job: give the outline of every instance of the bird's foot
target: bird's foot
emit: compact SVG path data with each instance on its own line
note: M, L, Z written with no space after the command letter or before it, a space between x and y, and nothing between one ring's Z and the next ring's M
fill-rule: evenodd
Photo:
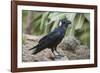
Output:
M56 54L55 59L60 59L65 56L62 55L57 55Z
M62 58L60 57L62 56L57 55L53 58L58 59Z
M64 55L59 55L61 54L57 55L57 56L64 57Z

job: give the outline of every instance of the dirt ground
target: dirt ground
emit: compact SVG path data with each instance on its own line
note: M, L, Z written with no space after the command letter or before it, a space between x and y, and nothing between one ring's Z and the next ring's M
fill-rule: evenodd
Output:
M44 36L38 36L28 35L24 34L23 37L24 37L24 41L22 51L22 61L25 62L35 62L44 61L48 61L63 60L76 60L85 59L89 59L90 57L90 49L86 46L78 44L76 44L72 41L74 40L75 41L74 39L69 40L69 37L66 41L66 39L62 39L64 40L58 45L57 50L61 53L59 54L63 55L63 57L55 59L55 57L52 53L50 49L47 48L44 50L35 55L32 55L32 52L35 50L28 50L39 43L37 42ZM70 48L68 46L66 48L66 44L67 46L69 44ZM68 41L67 43L65 42Z

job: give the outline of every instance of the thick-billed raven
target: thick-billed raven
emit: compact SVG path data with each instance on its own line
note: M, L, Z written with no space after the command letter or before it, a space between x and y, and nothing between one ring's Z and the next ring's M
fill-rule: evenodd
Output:
M32 54L36 54L41 51L47 48L51 49L52 53L55 55L54 51L56 51L59 55L59 52L57 50L57 45L61 42L64 37L66 30L69 24L71 24L71 21L67 20L67 18L64 18L59 21L60 24L61 25L57 27L59 28L54 28L56 29L51 32L47 34L47 35L40 39L37 45L30 49L29 50L35 49Z

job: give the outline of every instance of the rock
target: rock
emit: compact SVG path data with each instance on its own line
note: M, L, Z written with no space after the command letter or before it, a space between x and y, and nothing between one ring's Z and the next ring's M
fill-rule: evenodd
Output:
M60 47L64 50L68 50L74 52L78 45L79 46L80 45L80 41L78 40L73 36L67 36L69 37L64 38L62 42L59 47Z
M76 49L76 53L78 56L78 58L83 59L89 59L90 57L90 50L87 46L81 45Z

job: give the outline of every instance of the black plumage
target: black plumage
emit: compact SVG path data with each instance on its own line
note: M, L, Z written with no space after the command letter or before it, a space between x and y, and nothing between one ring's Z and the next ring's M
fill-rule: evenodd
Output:
M37 45L30 49L30 50L35 49L32 54L36 54L41 51L47 48L51 49L52 53L55 55L54 51L56 51L59 55L59 52L57 50L57 45L61 42L64 37L66 30L69 24L70 24L72 23L68 20L66 19L68 18L62 18L64 19L60 20L60 26L57 27L59 28L57 28L51 32L47 34L47 35L40 39Z

